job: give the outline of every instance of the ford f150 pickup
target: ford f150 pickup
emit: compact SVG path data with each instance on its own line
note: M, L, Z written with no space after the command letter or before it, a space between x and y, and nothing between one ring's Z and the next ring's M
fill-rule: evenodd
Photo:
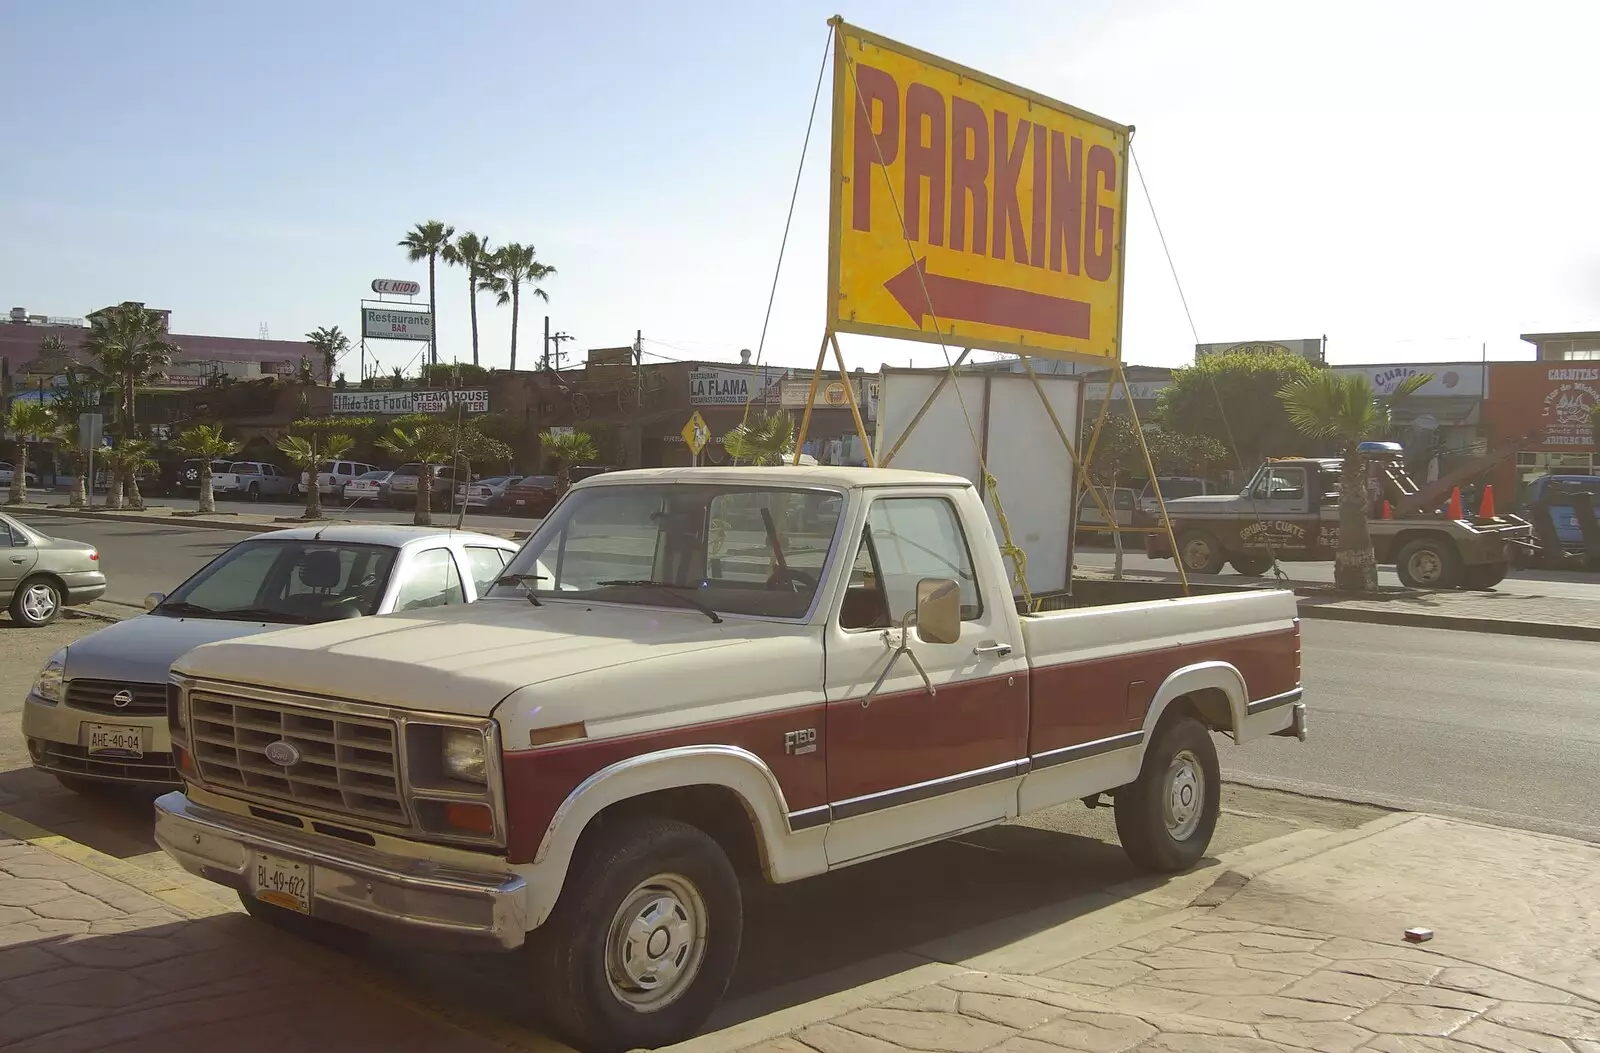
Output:
M183 789L157 800L157 840L187 870L236 888L252 915L296 926L336 923L441 948L518 951L528 990L563 1034L584 1049L623 1050L680 1041L701 1027L727 986L741 948L741 875L790 882L1073 801L1113 795L1118 834L1133 861L1156 872L1180 871L1202 858L1218 818L1220 782L1213 732L1241 743L1271 734L1304 738L1298 618L1290 593L1264 590L1021 614L979 494L962 478L899 470L796 467L667 469L601 474L572 488L524 545L487 600L287 630L199 646L174 663L169 716Z

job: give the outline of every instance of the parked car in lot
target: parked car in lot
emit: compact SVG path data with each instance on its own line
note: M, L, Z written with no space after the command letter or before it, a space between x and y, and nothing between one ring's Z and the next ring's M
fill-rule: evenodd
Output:
M305 928L338 924L457 951L526 948L514 997L538 998L560 1037L580 1049L658 1048L689 1038L715 1010L739 960L745 880L795 881L1081 799L1098 804L1113 791L1117 831L1132 861L1155 872L1181 871L1202 859L1221 811L1216 732L1240 744L1271 735L1305 737L1294 595L1265 588L1021 614L981 496L966 478L898 470L790 467L661 469L603 475L580 482L523 546L488 600L466 607L303 629L199 647L174 661L173 743L185 788L157 799L155 840L188 871L236 889L250 914Z
M389 481L389 505L396 509L414 508L417 500L418 480L424 468L423 464L409 463L396 468ZM430 465L425 468L431 473L430 492L430 505L435 510L442 510L451 505L455 478L455 470L448 466Z
M483 508L488 511L495 512L502 511L507 490L521 480L523 476L513 475L482 477L471 482L456 484L456 494L458 505L463 504L467 507Z
M0 605L7 608L13 622L26 627L41 627L55 620L63 606L79 605L90 602L103 594L107 584L96 547L87 543L52 537L9 516L0 513ZM0 646L0 660L4 655L4 648Z
M1098 492L1101 500L1109 504L1118 526L1134 526L1137 508L1137 495L1131 488L1109 488L1101 487ZM1078 530L1080 536L1091 536L1098 539L1111 540L1111 532L1106 529L1105 516L1089 493L1085 491L1080 498L1078 513Z
M236 461L228 465L227 471L213 476L212 483L213 493L218 496L234 496L253 501L274 497L290 498L296 490L293 478L277 466L268 462Z
M547 515L555 503L557 495L557 478L552 475L524 476L518 483L507 489L504 495L505 510L514 516L541 517Z
M15 468L11 462L0 461L0 487L9 488L14 478ZM30 469L24 473L25 482L30 486L36 485L38 481L36 473Z
M369 502L376 504L388 504L390 495L389 482L394 473L390 470L370 470L344 484L341 496L343 501L350 504Z
M174 480L178 491L192 496L198 494L203 458L190 458L181 462L176 471ZM214 494L216 490L215 478L228 471L231 462L223 460L212 460L211 467Z
M490 535L395 525L335 525L289 529L250 537L218 556L167 596L147 597L148 613L112 625L69 645L51 657L24 706L23 729L33 763L76 790L98 782L176 785L166 715L168 668L175 658L198 645L300 625L472 602L487 592L517 549L513 543Z
M377 471L376 466L362 462L343 460L327 461L318 467L317 482L320 493L324 496L340 495L348 483L370 472ZM301 493L309 484L310 476L308 472L300 472L298 483Z

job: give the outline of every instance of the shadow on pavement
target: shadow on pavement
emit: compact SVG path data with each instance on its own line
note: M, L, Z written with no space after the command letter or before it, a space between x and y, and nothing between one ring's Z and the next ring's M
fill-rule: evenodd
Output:
M0 772L0 811L116 858L127 858L158 851L153 838L153 800L162 790L106 786L85 794L68 790L47 773L29 767Z

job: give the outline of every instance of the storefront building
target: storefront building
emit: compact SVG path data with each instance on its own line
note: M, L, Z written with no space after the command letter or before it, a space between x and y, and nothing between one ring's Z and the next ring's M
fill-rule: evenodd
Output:
M1516 441L1517 454L1497 467L1493 477L1497 489L1520 496L1528 482L1547 474L1600 475L1600 451L1596 448L1592 416L1600 398L1600 361L1550 359L1531 362L1501 362L1489 364L1489 395L1485 407L1486 425L1491 445Z

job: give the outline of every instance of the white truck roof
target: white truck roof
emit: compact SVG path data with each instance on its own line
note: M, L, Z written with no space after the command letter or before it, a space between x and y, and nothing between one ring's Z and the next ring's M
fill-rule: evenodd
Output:
M846 489L892 486L971 486L971 482L963 477L929 472L892 469L828 466L802 466L752 467L681 467L646 469L605 473L574 483L573 489L642 482L699 483L711 482L782 486L825 486Z

